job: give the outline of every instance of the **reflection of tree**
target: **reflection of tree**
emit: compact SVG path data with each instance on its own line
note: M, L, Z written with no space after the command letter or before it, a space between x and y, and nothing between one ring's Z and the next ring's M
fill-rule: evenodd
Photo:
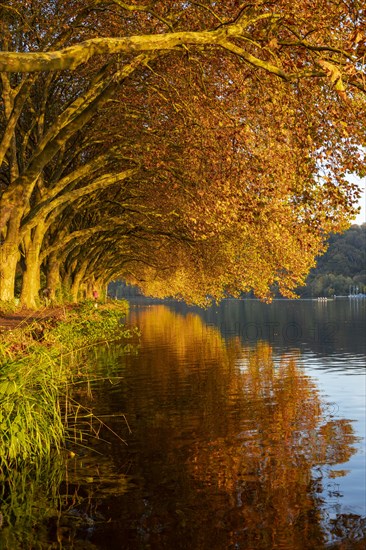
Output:
M320 399L314 383L300 371L294 357L283 358L279 366L275 367L271 346L260 342L255 349L243 349L238 377L247 406L243 420L244 429L240 433L211 441L203 446L198 445L190 466L196 479L210 483L215 482L218 490L229 493L233 507L238 501L246 540L258 548L270 548L275 541L281 547L295 549L305 548L304 537L315 536L319 543L322 539L315 492L319 490L312 478L312 468L317 465L334 464L347 461L355 450L350 446L355 440L350 422L343 420L328 420L324 418ZM262 525L263 537L258 541L258 522ZM236 534L231 532L234 542Z
M338 542L331 546L329 546L329 550L363 550L366 546L366 518L353 514L340 514L335 519L330 520L330 531L333 539L336 539Z
M239 338L226 342L215 327L205 325L197 314L177 315L164 306L136 310L130 320L140 327L142 335L139 353L121 354L118 348L109 347L87 369L90 375L91 402L83 384L75 397L103 418L113 430L128 441L127 447L110 432L101 429L100 436L110 442L107 450L100 443L86 442L105 455L83 456L68 461L68 476L61 487L62 513L56 526L57 538L84 539L86 522L94 521L90 542L101 548L164 548L205 550L242 549L325 550L332 543L332 550L355 549L366 533L364 520L356 515L338 515L333 519L327 516L329 504L322 500L324 480L347 472L336 468L329 474L328 469L349 459L355 439L351 422L328 415L313 381L302 372L295 354L276 359L270 345L261 342L255 347L243 346ZM132 433L128 433L121 412L126 414Z
M167 307L157 306L134 314L131 320L133 324L137 324L142 334L143 347L148 350L148 356L139 355L138 364L140 376L145 379L153 379L156 383L156 391L149 393L148 413L154 417L153 428L159 430L174 429L179 431L182 424L179 416L187 414L192 429L198 428L211 417L218 406L227 407L226 391L234 378L234 362L229 358L237 356L236 344L228 348L217 329L206 326L199 316L192 314L186 316L176 315ZM140 387L130 397L136 400L132 406L142 418L147 407L146 394ZM174 409L174 413L168 417L162 411L168 407ZM124 410L131 410L131 406L126 406ZM216 390L221 386L221 391Z
M149 415L142 414L135 426L145 443L144 463L154 462L154 452L163 458L165 480L161 481L156 466L143 467L146 483L155 485L160 480L158 491L160 498L152 503L148 518L144 515L144 532L159 545L169 538L168 527L161 527L163 535L154 534L154 524L165 526L174 519L175 530L181 530L181 536L193 535L195 548L220 547L241 543L243 548L269 549L276 546L290 549L321 548L327 539L323 517L321 495L325 466L346 462L353 453L354 434L350 421L328 418L315 385L300 369L295 356L285 357L275 363L271 346L261 341L255 348L243 347L238 339L233 339L226 345L216 329L205 326L196 315L179 316L162 306L146 312L140 311L137 315L145 344L158 341L158 348L150 347L148 357L139 359L139 367L154 380L154 393L140 391L132 409L144 410L148 401ZM174 480L178 480L181 493L177 513L168 514L165 503ZM183 475L182 464L187 465Z

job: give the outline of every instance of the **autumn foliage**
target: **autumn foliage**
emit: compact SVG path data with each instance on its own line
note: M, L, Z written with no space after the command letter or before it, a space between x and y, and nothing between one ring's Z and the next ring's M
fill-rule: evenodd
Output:
M0 89L2 101L0 111L0 300L13 300L15 281L21 281L21 302L34 307L41 286L49 286L53 296L59 288L68 288L73 300L119 276L139 284L147 294L175 296L199 303L252 289L261 299L269 299L274 287L287 297L306 277L330 232L345 230L354 214L359 190L346 179L350 173L364 174L365 40L366 13L360 2L338 3L329 0L256 2L134 2L130 4L117 0L68 1L12 0L0 5Z

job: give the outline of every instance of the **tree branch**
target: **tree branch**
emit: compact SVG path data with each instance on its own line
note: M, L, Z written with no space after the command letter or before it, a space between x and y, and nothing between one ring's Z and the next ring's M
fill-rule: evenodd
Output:
M96 55L104 55L120 53L132 53L162 50L173 50L188 45L199 45L204 46L215 45L220 46L230 38L240 38L247 27L259 20L266 18L275 18L274 14L266 14L254 18L225 26L209 31L187 31L150 35L140 35L128 37L112 38L94 38L60 50L51 52L0 52L0 72L34 72L41 71L75 69L80 65L87 62L90 58Z
M37 211L36 209L31 211L29 215L25 217L22 223L22 233L30 230L38 223L41 218L43 219L56 208L62 205L66 207L68 203L72 202L81 197L92 193L99 190L104 189L110 186L126 179L136 174L139 169L135 168L116 173L108 173L104 174L91 183L80 188L64 193L60 195L50 202L42 203Z

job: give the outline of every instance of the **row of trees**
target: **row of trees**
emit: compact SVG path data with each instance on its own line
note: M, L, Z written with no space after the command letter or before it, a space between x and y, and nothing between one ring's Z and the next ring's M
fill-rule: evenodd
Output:
M366 224L360 225L353 225L342 234L332 234L328 240L328 247L324 255L317 258L317 265L310 272L303 287L297 289L297 294L303 298L323 296L346 296L351 293L366 293ZM122 281L113 281L108 288L111 297L124 297L128 296L135 297L141 294L138 287L129 285ZM252 293L247 295L252 297Z
M120 0L8 0L0 4L0 301L13 301L16 275L21 283L20 298L24 305L35 308L41 284L48 286L53 297L58 288L68 288L75 301L81 290L102 289L108 281L120 277L139 284L147 294L178 296L201 304L208 295L218 299L227 291L233 294L253 290L259 298L267 299L274 284L288 297L304 280L330 232L345 230L354 213L359 189L345 178L350 171L363 175L364 166L362 148L365 144L365 121L359 114L365 110L365 38L366 14L361 2L284 0L244 2L229 0L225 2L124 2Z
M347 295L350 293L366 293L366 223L361 226L355 225L341 235L331 235L329 239L329 246L325 254L318 259L316 268L312 269L306 281L306 287L300 290L301 296L320 296Z

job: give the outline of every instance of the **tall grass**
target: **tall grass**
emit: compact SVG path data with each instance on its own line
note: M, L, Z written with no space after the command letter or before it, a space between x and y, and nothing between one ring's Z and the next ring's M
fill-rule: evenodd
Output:
M60 388L65 382L66 375L51 354L43 353L37 349L29 355L13 361L9 360L2 365L0 383L0 467L8 466L14 462L34 460L36 457L40 458L50 454L51 448L60 446L64 436L64 428L60 407Z
M80 370L83 350L98 343L131 337L133 333L120 322L121 317L127 313L127 302L120 302L112 305L95 308L94 304L88 303L68 313L66 320L55 323L52 319L34 323L8 333L0 346L0 470L4 472L25 463L36 463L62 448L67 437L75 436L75 406L69 407L67 401L76 376ZM73 411L72 434L70 434L68 411Z

